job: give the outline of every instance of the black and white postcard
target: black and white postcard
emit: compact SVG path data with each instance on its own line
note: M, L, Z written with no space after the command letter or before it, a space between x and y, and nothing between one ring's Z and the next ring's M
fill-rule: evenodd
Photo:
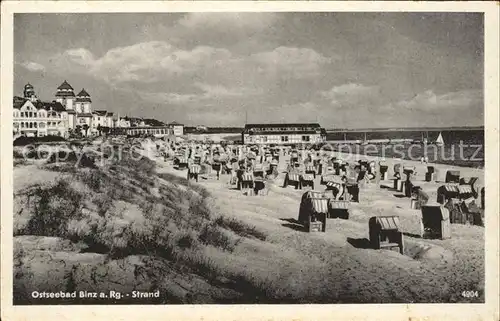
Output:
M2 4L2 140L1 144L2 316L6 320L50 320L61 318L204 320L414 320L498 320L498 234L499 14L496 2L299 2L54 2L8 1Z

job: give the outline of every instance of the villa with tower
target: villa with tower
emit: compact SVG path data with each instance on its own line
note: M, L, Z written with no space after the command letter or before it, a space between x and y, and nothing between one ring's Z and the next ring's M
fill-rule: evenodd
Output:
M39 100L35 93L34 87L28 83L24 88L23 97L14 96L13 113L13 119L14 135L21 136L33 136L40 137L50 135L68 137L71 132L79 132L84 136L90 136L99 134L102 128L110 128L114 125L113 114L104 110L92 110L92 102L90 94L84 89L75 95L73 87L65 80L57 89L55 96L55 100L51 102L44 102Z

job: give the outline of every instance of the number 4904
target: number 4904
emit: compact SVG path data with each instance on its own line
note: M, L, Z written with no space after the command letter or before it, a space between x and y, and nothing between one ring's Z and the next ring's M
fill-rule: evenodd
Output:
M478 291L463 291L462 294L463 297L467 298L471 298L478 297Z

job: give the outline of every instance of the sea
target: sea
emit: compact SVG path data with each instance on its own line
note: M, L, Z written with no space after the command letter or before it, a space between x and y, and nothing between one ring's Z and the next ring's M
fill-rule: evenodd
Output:
M454 129L452 130L406 130L340 131L327 133L327 141L332 145L334 150L339 151L365 155L414 160L420 160L425 156L430 163L436 163L478 168L484 168L485 142L485 136L484 129ZM433 144L441 133L444 144L440 146ZM422 144L426 138L428 145Z

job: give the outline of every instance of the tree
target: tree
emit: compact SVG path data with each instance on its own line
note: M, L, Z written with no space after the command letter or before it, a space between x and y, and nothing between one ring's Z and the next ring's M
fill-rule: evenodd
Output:
M81 127L81 125L77 125L75 128L76 134L78 137L81 136L82 125Z
M106 126L102 126L104 127L101 127L101 131L106 135L109 134L110 130L110 127Z
M88 136L88 131L89 127L88 124L84 124L83 127L84 132L85 130L85 136Z

